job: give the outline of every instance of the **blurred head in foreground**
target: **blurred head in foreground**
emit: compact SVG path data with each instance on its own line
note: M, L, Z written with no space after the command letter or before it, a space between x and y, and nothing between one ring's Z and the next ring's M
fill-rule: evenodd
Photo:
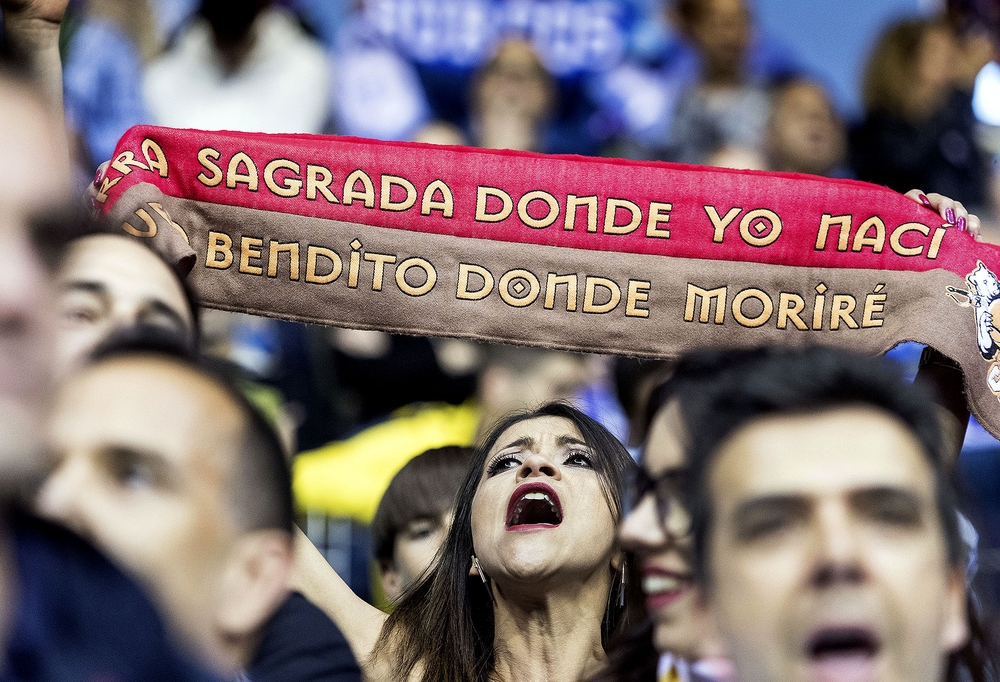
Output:
M292 559L292 508L289 471L280 444L271 428L238 391L188 358L183 340L156 329L146 328L131 336L115 338L97 351L91 364L65 382L58 392L49 434L56 466L38 494L39 511L88 537L148 586L169 620L188 642L222 668L234 670L247 665L256 645L256 634L287 596Z
M0 272L0 477L6 485L35 466L44 409L52 386L52 337L51 292L44 257L46 230L65 198L71 196L69 164L58 142L61 138L57 122L51 114L49 106L31 84L0 68L0 186L0 250L5 256Z
M714 627L743 682L809 680L942 680L951 654L966 644L967 634L964 558L952 498L940 460L941 437L932 401L918 386L907 384L882 361L832 349L815 348L803 350L770 349L717 354L705 361L718 363L713 384L687 403L695 564Z
M468 472L474 453L472 448L451 446L428 450L412 459L396 474L379 503L371 528L375 556L381 571L382 585L390 601L395 601L424 574L431 565L449 530L453 516L456 496Z
M153 250L132 237L112 234L93 234L74 240L66 249L56 271L58 325L56 337L56 372L61 376L79 368L96 348L114 334L143 325L159 327L176 333L192 349L196 346L197 330L196 304L190 291L176 272Z

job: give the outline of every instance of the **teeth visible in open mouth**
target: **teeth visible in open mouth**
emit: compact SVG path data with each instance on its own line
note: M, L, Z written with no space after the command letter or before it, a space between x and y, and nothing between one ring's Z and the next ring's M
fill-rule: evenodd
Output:
M558 525L562 520L561 513L555 502L550 495L542 491L530 491L522 496L517 502L508 526L514 526L523 524L539 524Z
M676 591L682 587L684 582L674 577L660 575L650 575L644 577L642 581L642 588L644 593L648 595Z

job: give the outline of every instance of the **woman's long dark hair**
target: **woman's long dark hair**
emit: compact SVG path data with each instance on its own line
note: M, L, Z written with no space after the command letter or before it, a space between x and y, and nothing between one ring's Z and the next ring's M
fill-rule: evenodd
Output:
M374 655L386 654L392 662L393 678L405 681L416 669L426 682L487 682L495 665L493 604L480 578L469 575L471 558L474 552L471 524L472 501L477 491L486 459L499 437L512 426L520 422L541 417L558 417L571 421L594 453L593 463L616 523L620 517L623 483L626 473L634 464L626 449L599 423L572 407L562 403L550 403L538 409L508 417L496 424L482 443L457 498L453 523L433 570L403 597L383 627ZM610 639L628 625L629 614L641 605L641 593L637 579L626 579L626 605L620 606L618 596L622 574L616 570L602 622L602 640L606 648Z

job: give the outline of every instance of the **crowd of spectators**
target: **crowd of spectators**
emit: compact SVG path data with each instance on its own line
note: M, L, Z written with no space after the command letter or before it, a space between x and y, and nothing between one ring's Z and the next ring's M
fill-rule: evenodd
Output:
M664 420L674 394L653 391L674 369L668 364L314 326L198 308L186 283L156 254L122 235L88 234L61 246L51 277L60 329L46 368L58 379L48 469L32 510L92 542L150 594L150 603L88 546L58 556L80 574L100 574L115 603L141 614L136 632L157 644L147 658L169 661L165 679L208 679L211 674L260 682L290 674L348 680L372 674L395 634L417 643L418 608L441 607L448 575L420 584L442 542L450 549L472 543L472 499L456 498L470 465L482 466L491 446L519 420L493 425L518 408L567 400L580 408L547 407L523 420L568 419L579 432L608 434L607 467L628 461L622 446L666 441ZM675 0L651 5L603 0L362 0L355 6L332 0L71 0L61 28L63 103L73 165L58 182L84 188L130 126L144 124L213 130L330 134L549 153L572 153L861 179L903 192L915 188L949 196L982 218L982 237L1000 243L1000 135L973 114L977 77L998 55L997 39L965 13L944 11L901 19L883 28L867 57L860 91L863 112L848 119L819 74L807 69L758 29L751 0ZM969 565L971 612L998 631L972 634L1000 639L1000 445L973 422L954 476L964 502L958 527L944 514L948 572ZM38 148L54 127L29 87L11 79L10 90L27 89L0 110ZM16 516L7 531L31 551L58 555L68 541L48 521ZM696 505L683 533L685 570L712 573L703 552L711 519ZM599 625L618 628L631 606L625 560L613 564L615 590ZM664 645L651 624L642 653L673 651L666 666L703 657L710 677L712 655L684 642ZM375 636L339 587L341 579L358 598L378 606L403 605ZM656 556L667 542L634 520L620 532L628 552ZM780 363L824 361L764 353L716 361L723 367L752 367L768 380ZM633 36L651 22L669 27L670 38L651 53L635 50ZM668 418L704 426L710 415L752 421L706 399L703 411ZM706 436L691 449L695 467L726 455L726 448ZM7 449L34 451L33 435L0 422ZM18 674L47 660L34 641L14 641L27 652L15 661ZM493 588L474 553L474 566L444 564L457 576L479 575L494 606ZM945 475L936 431L927 437L934 485ZM858 361L857 390L879 389L878 369ZM66 677L86 655L75 652L58 664ZM603 492L616 508L624 494L619 481ZM941 597L942 603L966 599L965 584ZM908 427L921 439L922 403ZM910 371L912 348L893 355ZM910 398L900 389L898 410L906 418ZM752 641L752 622L732 624ZM958 532L973 558L958 557ZM767 614L767 584L755 594ZM723 570L726 590L743 584ZM86 629L97 610L72 622ZM922 651L933 668L937 649ZM736 665L759 664L747 653Z
M864 109L849 120L826 86L825 75L811 71L759 28L750 0L684 0L650 4L588 0L569 2L366 0L355 5L315 0L72 0L62 34L66 112L82 179L109 157L126 128L141 123L207 129L323 133L557 153L578 153L857 178L904 191L917 186L950 196L981 216L986 240L1000 240L999 137L973 115L972 99L977 75L995 56L987 30L953 11L905 17L884 27L867 56L859 95ZM389 472L426 447L475 439L480 415L467 409L472 403L491 412L488 389L497 372L496 353L463 342L394 337L378 332L326 329L207 310L202 321L203 349L240 365L257 399L276 415L287 441L303 452L300 481L307 531L357 592L368 595L367 528L386 474L371 480L371 501L360 509L339 507L335 481L344 471L365 481L364 467L347 467L345 453L384 449ZM581 396L624 436L626 417L615 403L610 364L592 361L586 378L569 382L561 396ZM636 36L653 24L667 37L653 49L638 49ZM441 433L443 420L448 438L410 437L415 432ZM997 452L984 436L972 445ZM995 467L995 459L983 456L976 467ZM327 459L340 467L318 475ZM983 543L996 546L1000 538L987 534Z

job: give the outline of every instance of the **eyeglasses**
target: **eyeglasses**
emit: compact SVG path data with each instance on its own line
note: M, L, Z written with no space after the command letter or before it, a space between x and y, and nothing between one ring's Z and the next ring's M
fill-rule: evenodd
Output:
M652 494L655 500L658 518L662 528L673 535L683 537L691 532L691 518L684 504L684 497L687 484L687 469L673 469L654 479L641 467L634 467L629 474L625 491L625 511L626 515L639 506L647 495Z

